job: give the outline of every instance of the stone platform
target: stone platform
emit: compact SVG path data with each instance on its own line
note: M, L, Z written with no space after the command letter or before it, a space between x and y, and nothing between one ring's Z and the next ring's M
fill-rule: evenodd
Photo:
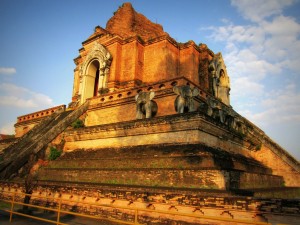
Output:
M134 186L157 187L188 188L225 190L238 189L271 188L283 186L283 177L272 175L271 169L264 166L253 158L247 157L240 154L235 154L205 146L201 144L169 145L149 145L118 148L111 148L76 150L71 152L67 152L57 160L50 163L48 166L41 169L38 176L40 181L71 182L105 185L109 184Z

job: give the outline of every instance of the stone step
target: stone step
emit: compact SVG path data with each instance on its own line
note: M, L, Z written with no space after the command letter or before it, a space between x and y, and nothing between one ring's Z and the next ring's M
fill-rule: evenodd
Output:
M83 150L79 149L71 152L66 152L58 159L50 164L49 167L60 168L142 168L209 168L230 169L261 173L271 174L272 171L253 158L244 156L243 155L230 153L226 151L212 148L199 144L189 144L185 145L155 145L137 146L118 148L107 148L92 150L87 149Z
M230 190L228 189L242 190L254 188L267 188L282 187L283 183L282 177L273 175L271 170L251 157L237 154L218 149L211 148L200 144L190 144L180 145L155 145L137 146L117 148L87 149L80 149L70 152L66 152L59 158L40 170L38 176L39 182L51 182L62 183L75 182L102 185L117 185L143 187L167 187L197 189Z
M281 187L277 188L273 188L269 190L267 189L254 189L248 190L254 194L254 197L261 198L268 198L273 200L271 201L278 201L278 199L300 199L300 187ZM299 210L300 210L299 206L298 209ZM289 205L288 201L287 204Z
M82 182L94 183L111 184L134 185L148 186L192 188L205 188L226 190L229 187L239 189L264 188L281 187L283 183L282 177L272 175L249 173L238 171L231 171L211 169L196 170L188 169L126 169L66 169L44 168L39 171L38 179L42 181Z
M54 186L65 192L72 190L71 193L78 192L82 193L87 191L97 191L100 195L107 196L111 196L116 193L120 198L125 197L127 199L126 194L134 193L138 193L142 196L152 193L156 198L160 199L160 196L164 196L168 198L172 196L173 199L181 198L185 195L198 196L213 196L221 198L227 196L252 196L253 193L245 190L228 190L192 188L167 187L149 186L134 185L114 184L92 183L88 182L76 181L69 181L65 182L61 181L40 180L39 185L46 190Z
M235 154L219 149L217 149L200 144L172 144L153 144L149 145L139 145L127 147L121 147L93 149L79 149L67 152L59 159L81 159L79 158L88 159L108 158L120 157L122 155L121 157L147 157L170 156L193 156L195 155L204 157L205 156L213 156L221 158L227 158L231 157L238 159L252 160L259 164L259 162L254 159L249 158L239 154Z
M222 161L222 164L218 161L216 162L212 156L206 156L202 157L197 155L195 156L156 156L150 157L117 157L111 158L89 159L82 159L70 160L64 159L53 161L48 165L48 168L77 169L81 168L92 169L143 169L147 168L152 169L160 168L165 169L209 169L213 168L216 169L226 169L230 170L232 169L257 173L271 174L271 171L263 167L250 163L246 164L239 161L234 161L230 162Z

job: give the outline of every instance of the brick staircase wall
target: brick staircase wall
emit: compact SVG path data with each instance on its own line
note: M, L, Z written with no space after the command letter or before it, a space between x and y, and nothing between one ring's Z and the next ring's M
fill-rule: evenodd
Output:
M47 146L47 144L53 140L57 136L62 132L74 121L88 109L89 102L88 101L73 111L56 112L44 120L23 136L14 143L3 150L3 159L0 163L0 179L8 179L14 174L28 161L31 154L36 154Z

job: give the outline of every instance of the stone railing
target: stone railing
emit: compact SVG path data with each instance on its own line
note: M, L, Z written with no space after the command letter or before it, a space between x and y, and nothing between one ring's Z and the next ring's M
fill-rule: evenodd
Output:
M74 121L88 109L89 101L86 101L85 103L73 111L68 111L58 112L47 118L36 126L34 128L12 145L5 149L4 150L4 160L0 162L0 179L8 179L12 175L18 171L28 160L30 155L38 153L41 150L58 135L62 132Z
M122 99L130 97L134 97L136 95L141 92L146 92L153 91L157 92L166 89L171 89L175 86L187 85L188 84L192 86L198 86L184 77L179 77L181 78L172 79L159 82L155 83L147 84L134 88L123 89L118 91L116 91L99 96L91 98L91 105L99 103L104 103ZM205 99L208 97L207 93L206 93L202 91L201 90L199 96Z
M58 106L57 106L43 110L28 114L17 117L17 124L20 123L30 121L36 119L42 118L50 115L54 113L54 112L63 108L65 111L66 106L64 105L60 105Z

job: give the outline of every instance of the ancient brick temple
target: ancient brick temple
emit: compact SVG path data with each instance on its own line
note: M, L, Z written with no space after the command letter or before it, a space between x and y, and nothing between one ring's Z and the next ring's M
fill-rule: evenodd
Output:
M72 100L66 109L64 105L18 117L16 125L16 139L8 141L0 141L2 160L0 164L0 177L2 181L2 190L22 188L22 183L18 183L16 177L21 177L32 171L39 183L35 191L38 195L59 194L70 198L76 196L91 202L113 200L114 204L125 204L154 209L161 209L167 205L168 209L198 211L205 215L229 216L236 219L243 218L260 221L270 221L275 218L280 221L300 214L299 202L295 201L286 206L282 198L299 198L300 176L300 167L299 162L267 136L262 130L236 112L230 105L230 81L221 53L214 53L204 44L197 44L192 41L185 43L178 43L164 31L161 25L153 23L144 16L136 12L130 3L125 3L116 12L104 28L97 26L91 36L83 42L78 57L74 59L75 64ZM50 146L63 151L62 156L48 163L40 163L46 160ZM74 121L82 126L74 126ZM275 202L270 198L279 198ZM15 180L13 184L6 181ZM185 221L194 224L199 222ZM97 210L90 213L98 214ZM38 169L41 164L45 165Z

